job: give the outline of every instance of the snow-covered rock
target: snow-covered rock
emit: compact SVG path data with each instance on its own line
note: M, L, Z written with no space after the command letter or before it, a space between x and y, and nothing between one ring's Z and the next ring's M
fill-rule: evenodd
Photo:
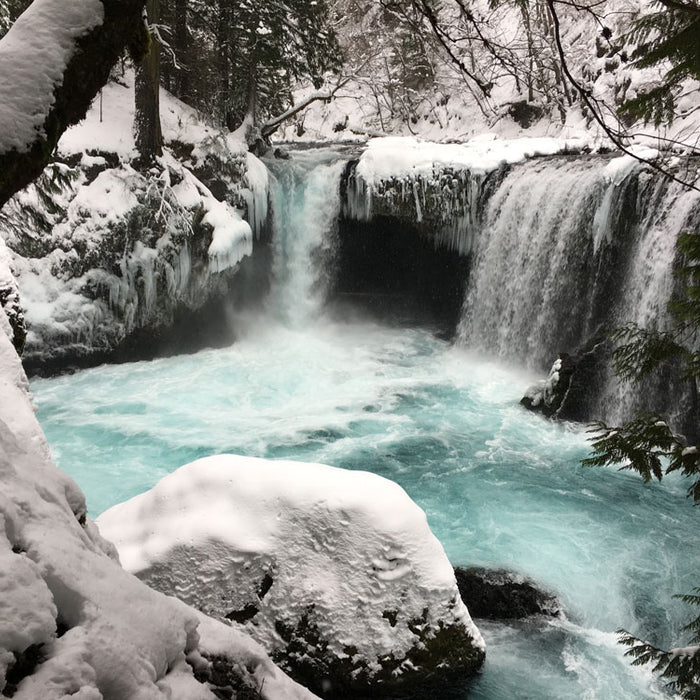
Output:
M498 176L507 167L532 157L579 151L588 145L585 139L526 138L502 139L492 134L486 134L463 143L444 144L425 141L410 137L373 138L357 162L352 163L348 171L344 212L351 220L366 221L382 214L410 222L439 244L466 256L472 251L481 222L483 202L487 195L485 184L490 179L498 183Z
M214 617L244 626L290 674L319 692L332 694L403 683L410 684L476 670L484 659L484 643L458 593L454 573L441 546L428 527L425 514L397 484L373 474L318 465L223 455L194 461L161 480L153 489L103 513L98 520L101 533L115 542L123 565L152 587L175 596Z
M31 369L82 363L107 357L139 331L153 335L167 332L178 314L194 312L212 300L228 297L241 261L252 254L255 234L259 235L267 216L268 183L266 167L247 152L245 145L203 124L194 111L163 92L163 131L166 142L165 154L148 173L130 166L135 155L132 131L134 97L129 73L123 83L109 82L81 124L68 130L60 142L57 158L38 180L7 203L0 218L0 234L10 249L12 266L28 327L25 361Z
M74 482L52 464L48 447L30 404L27 380L0 313L0 546L0 693L22 700L57 700L68 696L82 700L151 700L196 700L215 697L212 668L224 665L229 669L227 684L244 684L260 689L264 698L309 698L314 697L283 674L272 662L260 646L241 632L204 617L180 602L150 589L119 566L113 546L103 540L87 517L84 497Z

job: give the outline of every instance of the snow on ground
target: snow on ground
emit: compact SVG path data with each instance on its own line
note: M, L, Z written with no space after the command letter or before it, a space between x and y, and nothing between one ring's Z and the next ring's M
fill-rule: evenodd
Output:
M100 537L92 523L85 519L85 499L76 484L52 464L47 443L36 420L29 398L28 384L17 355L9 341L4 324L0 323L0 524L0 690L5 689L5 680L17 657L38 660L12 681L19 684L14 696L18 700L55 700L69 696L86 700L170 699L193 700L215 697L207 686L194 678L191 664L205 668L204 654L224 656L268 698L309 698L314 697L284 676L255 642L214 620L207 620L180 602L150 589L119 566L112 546Z
M429 638L444 626L460 628L476 649L483 649L483 641L458 593L453 571L441 545L429 529L425 515L399 485L374 474L319 465L222 455L198 460L163 478L153 489L105 512L97 520L101 533L116 543L122 564L154 588L172 594L212 616L242 621L253 619L245 628L271 652L286 648L285 632L317 626L321 641L307 651L308 657L325 654L368 666L372 675L380 673L380 660L390 655L403 659L417 643L416 620L421 620ZM396 671L396 675L410 674L408 660ZM446 658L435 662L449 664Z
M453 50L491 86L488 97L456 70L451 60L441 51L429 51L430 80L422 84L414 72L415 54L405 53L407 46L419 53L421 42L410 39L413 30L385 20L380 10L358 14L348 10L338 30L350 63L333 100L315 102L276 133L280 141L363 140L370 136L414 136L428 141L462 142L484 133L497 133L500 138L541 137L578 138L584 135L597 146L611 147L611 142L585 106L571 97L576 91L563 83L549 12L543 14L511 4L475 0L469 6L470 16L492 46L474 40L472 27L461 25L454 16L456 3L443 3L441 12L454 42ZM668 66L638 67L631 59L635 45L628 36L632 21L644 12L659 11L653 0L609 0L592 8L561 4L558 8L563 48L570 71L602 106L601 114L614 131L620 128L615 111L626 100L661 84ZM652 146L697 149L700 130L699 80L686 80L680 93L673 121L660 126L638 123L625 130L631 142ZM517 80L509 67L493 60L493 49L517 63ZM298 104L316 91L312 86L299 86L294 97ZM516 118L517 106L534 107L531 118ZM471 36L471 40L460 41L460 32ZM331 77L326 88L337 85ZM526 65L530 65L531 76L528 81Z
M100 0L85 0L67 3L62 0L36 0L16 21L0 45L0 94L4 95L0 107L0 122L3 126L0 136L0 152L14 149L23 152L35 141L37 134L41 134L46 117L53 103L53 91L62 82L65 69L76 51L76 40L101 24L105 10Z

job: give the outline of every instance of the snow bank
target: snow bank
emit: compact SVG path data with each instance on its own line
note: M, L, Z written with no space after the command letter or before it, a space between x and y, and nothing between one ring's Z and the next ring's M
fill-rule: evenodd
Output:
M458 594L453 570L440 544L430 531L424 513L397 484L373 474L318 465L224 455L198 460L165 477L152 490L104 512L97 521L102 533L116 543L122 564L152 586L175 596L214 617L239 622L292 673L318 685L325 681L336 686L419 678L444 666L445 673L479 667L485 645ZM453 634L453 657L424 658L420 653L442 634Z
M93 103L84 121L68 130L59 143L59 162L51 164L39 179L4 205L0 231L11 252L13 269L26 314L28 329L25 356L28 368L51 363L57 366L99 358L119 347L136 329L155 328L160 332L170 327L177 309L196 310L210 300L226 298L239 263L253 252L253 232L260 233L267 218L268 184L266 167L231 136L204 124L194 110L162 91L162 122L166 147L156 166L147 172L136 171L129 162L136 155L132 131L134 111L133 75L126 72L122 82L110 82ZM246 210L250 223L242 219Z
M314 696L287 679L255 642L215 621L206 620L180 602L150 589L119 567L113 547L103 540L86 516L84 497L74 482L51 464L49 449L30 405L27 381L17 355L0 324L0 576L0 691L22 700L55 700L69 696L86 700L171 699L192 700L215 697L204 678L211 663L206 657L228 659L228 664L268 698L310 698Z
M450 168L484 174L496 169L503 164L513 164L534 156L551 155L582 148L586 143L584 139L523 138L509 140L499 139L494 134L486 134L460 144L445 144L423 141L409 137L392 137L371 139L357 166L357 172L370 187L375 186L382 181L394 178L411 178L432 176L437 169Z
M104 7L99 0L83 0L67 3L63 0L35 0L13 25L0 46L0 94L4 95L0 107L0 122L3 126L0 136L0 151L15 149L23 153L34 141L37 133L42 134L45 119L53 103L53 90L62 83L65 69L77 49L76 40L101 24L103 20Z

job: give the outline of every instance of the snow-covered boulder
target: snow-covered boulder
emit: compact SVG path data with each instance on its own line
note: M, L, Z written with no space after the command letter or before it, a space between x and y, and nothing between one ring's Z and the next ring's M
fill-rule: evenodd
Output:
M56 159L34 183L8 201L0 218L0 236L7 245L28 328L24 357L27 370L47 372L67 366L95 364L118 353L129 356L145 356L157 343L188 344L171 330L181 320L201 317L204 306L222 310L231 300L253 252L254 240L260 238L267 217L268 187L266 167L230 136L204 125L196 112L164 92L162 96L162 118L165 147L163 156L147 172L133 168L135 154L132 130L134 101L130 73L125 84L110 81L84 121L68 130L60 141Z
M400 683L414 684L475 671L484 659L484 643L458 593L454 572L439 542L430 531L425 514L397 484L373 474L319 465L224 455L194 461L161 480L153 489L105 512L97 521L102 534L115 542L123 565L152 587L175 596L211 616L245 627L289 674L323 695L390 689Z
M47 444L31 408L26 377L8 335L10 330L6 315L0 312L0 695L22 700L59 700L69 696L77 700L214 700L217 687L243 685L262 690L262 697L309 699L314 697L279 670L258 644L240 631L203 616L179 601L152 590L119 566L113 547L101 538L86 514L85 498L75 483L52 464Z

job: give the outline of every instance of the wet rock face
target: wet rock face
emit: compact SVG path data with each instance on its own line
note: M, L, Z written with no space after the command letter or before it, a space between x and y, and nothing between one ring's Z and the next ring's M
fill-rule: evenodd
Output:
M520 403L528 409L540 413L546 417L556 416L563 404L571 383L571 379L578 365L577 359L566 353L562 353L552 366L547 378L528 388Z
M547 378L528 388L520 402L526 409L540 413L547 418L585 422L596 418L596 400L602 390L606 371L611 362L609 342L603 334L591 338L572 354L561 353L552 366Z
M420 232L415 223L390 216L377 215L370 221L358 221L342 217L339 223L336 270L331 296L332 303L341 308L348 305L382 321L398 325L411 325L418 324L436 328L448 337L453 336L460 317L471 258L444 247L436 247L434 240Z
M511 620L520 619L534 615L557 616L561 611L555 596L538 588L533 582L520 575L508 571L479 568L464 568L456 567L455 572L458 587L462 598L468 606L473 617L482 619L499 620Z

